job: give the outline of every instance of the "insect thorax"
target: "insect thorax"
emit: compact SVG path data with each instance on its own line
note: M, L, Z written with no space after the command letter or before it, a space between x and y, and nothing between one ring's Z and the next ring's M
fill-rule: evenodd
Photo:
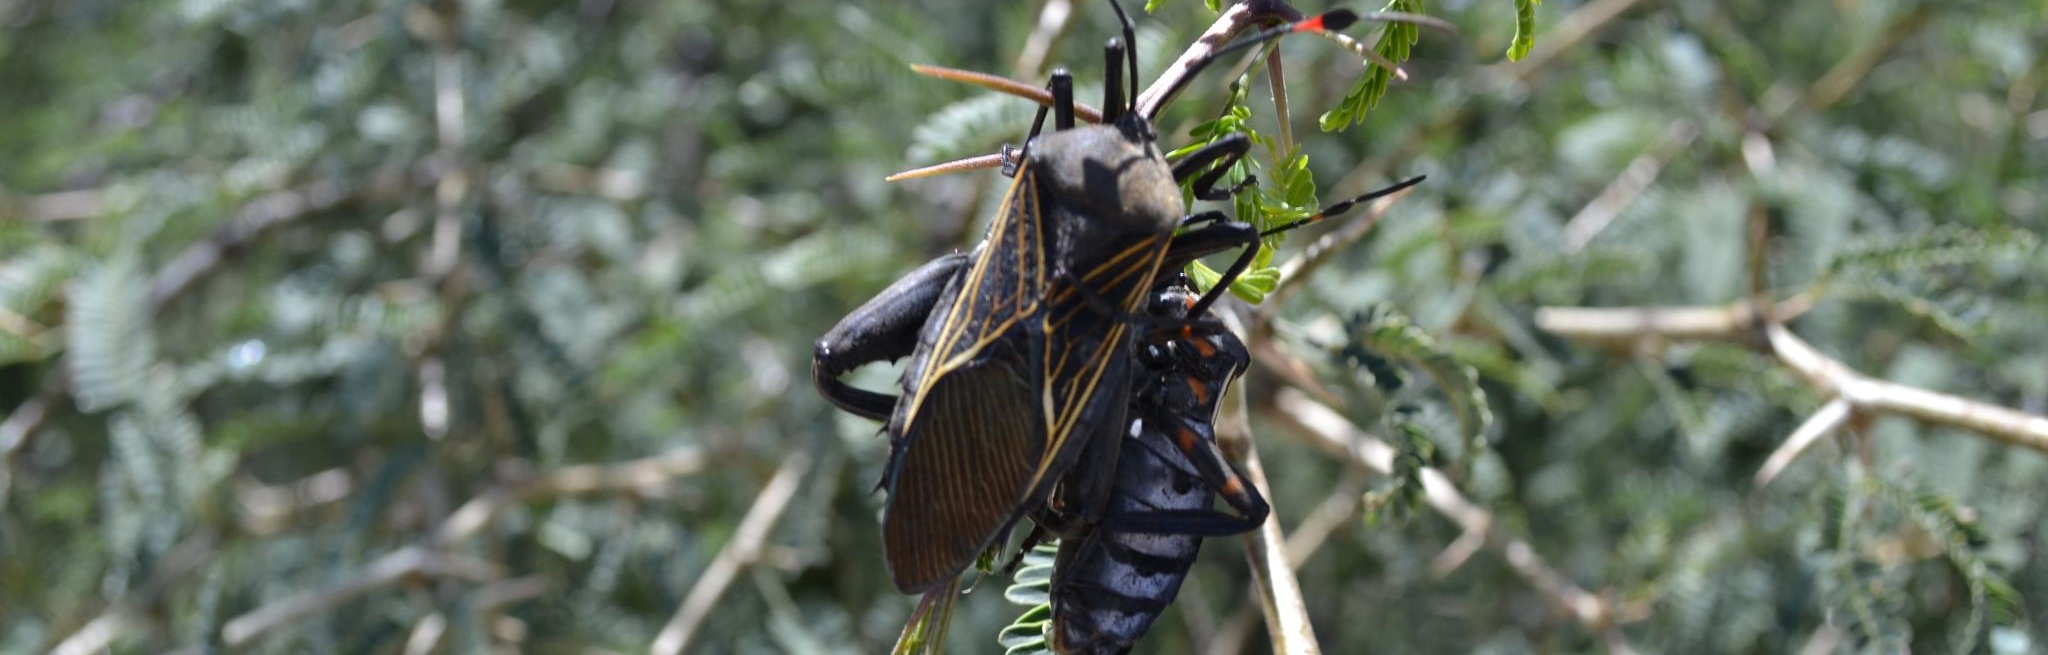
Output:
M1120 121L1118 125L1087 126L1040 135L1031 144L1030 163L1041 193L1048 204L1088 219L1080 229L1091 232L1098 228L1104 230L1102 238L1133 234L1167 234L1177 227L1185 209L1171 169L1152 140L1150 127L1139 121Z

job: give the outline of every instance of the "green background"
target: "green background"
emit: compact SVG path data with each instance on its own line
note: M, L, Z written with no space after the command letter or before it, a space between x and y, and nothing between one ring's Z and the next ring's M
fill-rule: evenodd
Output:
M884 174L1015 143L1029 122L1029 103L911 74L911 62L1013 74L1042 9L1037 2L931 2L0 0L0 534L0 653L104 645L88 652L384 653L505 649L551 653L644 651L699 584L779 466L803 466L777 519L706 613L692 649L703 652L883 652L915 600L893 591L882 565L875 491L887 448L875 424L833 412L806 381L812 340L900 273L978 239L1002 182L987 172L890 185ZM2048 612L2048 457L1973 432L1864 412L1762 489L1752 479L1764 459L1827 398L1779 363L1747 328L1721 340L1588 343L1538 328L1540 306L1726 305L1750 294L1750 255L1761 254L1766 294L1813 301L1790 328L1830 356L1873 376L2041 415L2048 412L2048 269L2033 236L2048 228L2048 16L2039 2L1545 2L1530 58L1508 63L1514 3L1495 0L1422 6L1460 32L1422 32L1408 74L1358 126L1327 134L1315 126L1366 70L1356 56L1321 38L1284 44L1292 128L1325 203L1416 173L1431 177L1281 306L1277 345L1313 364L1357 424L1380 436L1415 426L1468 496L1565 579L1629 611L1616 632L1641 652L2039 652ZM1325 652L1605 652L1618 643L1565 613L1491 549L1439 576L1430 567L1461 530L1412 501L1416 490L1315 449L1256 402L1252 426L1283 527L1371 491L1394 502L1342 520L1298 573ZM1476 372L1493 417L1483 452L1467 450L1447 394L1423 374L1392 395L1325 351L1351 344L1344 321L1376 306L1433 339L1394 354L1437 353ZM1141 652L1264 652L1264 636L1219 640L1214 627L1253 613L1238 539L1218 539ZM1137 22L1146 81L1215 17L1194 0L1171 0ZM1049 54L1094 98L1109 7L1081 1ZM985 579L955 615L952 650L984 653L1018 611ZM1221 107L1224 74L1202 79L1161 122L1168 147ZM1279 133L1263 77L1248 102L1260 133ZM664 457L633 478L571 466ZM1261 369L1245 385L1255 399L1286 384ZM894 371L874 366L855 382L886 388Z

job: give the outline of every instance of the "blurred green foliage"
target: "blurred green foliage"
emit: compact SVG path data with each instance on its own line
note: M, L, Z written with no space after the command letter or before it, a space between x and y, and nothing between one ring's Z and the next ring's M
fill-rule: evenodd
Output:
M642 651L672 619L791 452L809 456L794 498L692 641L704 652L880 652L912 610L882 570L874 489L887 450L876 425L832 412L805 381L811 341L898 274L977 238L999 184L987 173L887 185L884 174L1015 142L1034 110L1025 102L913 76L905 65L926 62L1041 79L1016 63L1040 15L1039 3L740 3L679 0L0 1L0 515L0 651L395 653L412 641L454 652L513 647L537 652ZM1294 139L1324 202L1422 172L1431 178L1282 306L1280 338L1335 380L1363 378L1339 358L1369 308L1398 310L1400 336L1429 350L1376 355L1434 394L1410 415L1368 384L1345 384L1358 423L1402 435L1403 480L1371 480L1253 416L1281 524L1295 527L1335 491L1399 497L1419 461L1464 462L1457 484L1569 579L1634 611L1619 631L1644 652L1793 652L1817 642L1839 652L2038 652L2048 640L2048 457L1948 427L1862 416L1761 489L1752 474L1823 398L1749 340L1604 348L1538 330L1536 307L1725 304L1747 296L1750 217L1767 226L1764 293L1814 302L1790 327L1826 353L1876 377L2048 415L2048 266L2035 237L2048 230L2048 10L2038 3L1847 0L1835 3L1401 2L1459 26L1456 36L1423 31L1370 114L1350 110L1369 75L1354 53L1316 38L1284 43ZM1610 647L1487 553L1440 577L1429 564L1460 532L1449 520L1418 510L1401 522L1348 520L1299 572L1326 652L1590 652ZM1246 573L1231 540L1218 540L1144 650L1188 653L1245 606ZM1138 49L1147 81L1214 18L1202 2L1168 1L1139 23ZM1090 99L1111 12L1085 1L1044 64L1071 67ZM953 650L985 653L1015 613L986 580L953 616ZM1193 88L1161 122L1170 148L1223 107L1222 74ZM1249 93L1250 125L1278 134L1262 76ZM637 478L565 467L655 459ZM1356 125L1337 133L1306 129L1331 109ZM1468 447L1463 426L1487 414L1486 448ZM868 370L855 382L886 388L894 371Z

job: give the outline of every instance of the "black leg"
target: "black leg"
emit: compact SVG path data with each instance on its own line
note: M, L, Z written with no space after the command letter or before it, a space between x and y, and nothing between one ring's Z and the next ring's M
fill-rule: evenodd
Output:
M1232 134L1209 144L1187 155L1173 165L1172 170L1175 182L1183 182L1199 173L1192 187L1195 196L1202 200L1225 200L1244 188L1250 181L1238 185L1227 191L1220 192L1214 187L1230 169L1248 153L1251 143L1248 137L1242 134Z
M814 345L813 382L826 399L847 412L870 419L886 421L893 411L898 397L855 388L839 381L838 377L866 363L898 359L915 352L919 332L949 285L968 269L969 257L967 253L955 253L932 261L903 277L847 316Z
M1270 505L1254 487L1231 467L1214 441L1213 431L1209 424L1193 420L1184 416L1168 417L1147 417L1161 422L1155 424L1172 436L1175 444L1187 461L1194 465L1202 480L1215 490L1225 503L1255 524L1262 521L1270 511ZM1215 389L1213 393L1222 393L1223 389Z
M1073 116L1072 75L1064 69L1054 69L1046 89L1054 96L1053 108L1058 110L1055 122L1055 130L1072 128L1074 120ZM1049 110L1048 106L1040 106L1035 115L1032 126L1026 137L1024 145L1014 161L1006 155L1004 159L1003 176L1014 177L1016 170L1016 165L1026 157L1033 140L1042 132L1044 122Z
M1181 318L1128 313L1117 308L1099 293L1083 284L1077 277L1068 272L1061 271L1055 273L1055 278L1073 288L1091 311L1109 319L1130 324L1164 327L1177 327L1188 323L1187 319Z
M1162 265L1176 270L1199 258L1235 247L1244 246L1244 250L1222 274L1217 285L1202 296L1188 311L1187 316L1202 316L1220 297L1235 279L1247 269L1256 256L1260 245L1261 234L1253 225L1229 219L1218 211L1190 216L1184 223L1208 225L1175 235Z

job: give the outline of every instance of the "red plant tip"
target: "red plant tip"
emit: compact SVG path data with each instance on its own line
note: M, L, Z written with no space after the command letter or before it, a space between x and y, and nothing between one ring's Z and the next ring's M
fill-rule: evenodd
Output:
M1357 15L1349 9L1336 9L1315 17L1297 23L1295 31L1310 31L1343 30L1357 21Z

